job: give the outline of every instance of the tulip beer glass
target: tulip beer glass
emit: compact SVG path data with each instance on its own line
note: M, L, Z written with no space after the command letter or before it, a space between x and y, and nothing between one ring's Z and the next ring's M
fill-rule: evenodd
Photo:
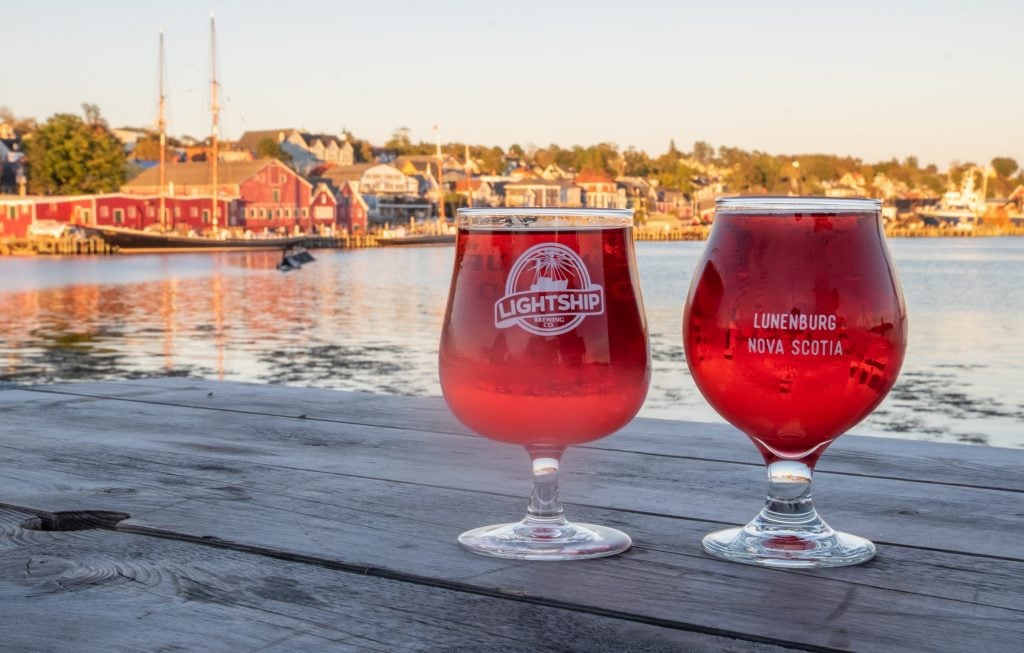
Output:
M907 318L902 292L883 237L879 201L863 199L737 197L719 199L713 229L691 285L683 320L683 338L689 370L704 397L727 420L750 437L768 465L769 491L765 508L747 526L711 533L702 542L707 553L735 561L777 567L825 567L857 564L873 558L875 546L866 539L832 530L815 512L810 493L812 470L827 445L870 413L888 393L900 370L907 341Z
M632 542L626 534L607 527L567 522L559 502L557 483L560 458L567 446L596 440L619 430L635 416L645 398L651 376L648 336L634 259L630 210L524 209L459 209L455 264L439 350L439 373L444 396L454 415L473 431L487 438L525 446L533 465L534 490L523 521L479 528L463 533L458 541L473 552L499 557L539 560L559 560L601 557L625 551Z

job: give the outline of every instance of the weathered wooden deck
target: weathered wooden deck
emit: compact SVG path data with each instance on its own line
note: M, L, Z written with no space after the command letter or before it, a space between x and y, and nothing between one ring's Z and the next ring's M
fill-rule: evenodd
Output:
M440 399L397 397L181 379L0 390L0 649L7 651L246 651L397 650L760 651L798 650L1021 651L1024 643L1024 451L846 436L824 456L815 482L818 507L831 525L869 537L879 545L879 557L864 566L826 571L777 571L727 563L704 556L699 543L704 532L751 518L763 494L764 474L754 449L741 435L724 426L639 419L617 436L570 450L564 460L562 494L571 518L613 525L633 535L635 548L615 558L565 563L533 563L490 559L460 550L454 538L467 528L520 517L530 488L523 451L471 435L450 416ZM75 521L63 511L99 511Z

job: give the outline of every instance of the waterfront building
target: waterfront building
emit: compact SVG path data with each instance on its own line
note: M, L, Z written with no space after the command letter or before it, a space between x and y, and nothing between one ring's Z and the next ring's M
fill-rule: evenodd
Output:
M456 182L454 192L461 197L465 197L467 201L467 205L477 207L496 207L501 205L503 200L503 196L492 183L483 180L479 178L466 178Z
M655 212L670 215L680 219L692 217L692 205L690 201L682 191L673 189L655 188L656 199L655 204Z
M358 190L356 182L348 181L342 187L337 195L337 225L351 234L365 233L368 229L369 206Z
M653 209L658 200L654 187L645 178L633 176L618 176L615 181L619 193L625 195L626 208L630 208L636 211L648 211Z
M505 184L505 207L579 207L583 205L581 188L568 180L550 180L535 178L516 181Z
M49 196L0 196L0 237L25 237L31 224L41 221L50 221L86 227L100 226L142 229L160 224L158 213L160 200L158 195L143 195L124 193L111 193L99 195ZM181 233L201 233L212 228L211 211L212 199L208 196L165 197L165 225ZM224 226L243 226L242 211L238 201L222 197L218 202L218 213ZM223 216L227 216L227 224L223 222Z
M540 176L541 178L549 180L564 180L572 179L572 174L566 171L556 164L554 163L550 163L541 171Z
M334 229L337 224L337 209L338 203L336 195L326 183L319 183L313 188L308 223L300 223L301 228L305 231L311 231L317 233L328 233Z
M25 174L23 164L24 154L20 137L11 129L0 134L0 193L19 194L24 192L25 186Z
M377 226L407 222L409 218L426 219L436 214L436 180L432 177L406 175L394 165L383 163L373 164L357 164L349 166L332 166L322 171L313 181L328 183L337 196L351 182L354 193L358 194L366 206L368 223Z
M319 163L329 163L345 166L354 164L354 149L345 136L337 136L329 134L317 134L305 132L295 129L245 131L237 143L239 148L255 154L260 142L269 139L279 144L284 152L291 155L293 167L305 174Z
M603 171L588 169L577 174L574 180L575 184L583 189L583 197L584 205L589 208L612 208L619 209L626 208L626 196L625 192L620 193L615 179Z
M28 228L34 220L34 198L14 195L0 195L0 238L15 237L23 237L27 234Z
M236 224L228 222L230 226L242 226L253 231L293 230L308 225L312 186L308 181L280 162L271 159L253 161L223 162L218 165L217 197L235 201L241 214ZM207 162L191 162L166 167L167 197L207 195L211 194L211 165ZM121 190L127 194L154 195L159 193L159 170L150 168L125 184ZM224 225L223 216L218 216L220 225Z

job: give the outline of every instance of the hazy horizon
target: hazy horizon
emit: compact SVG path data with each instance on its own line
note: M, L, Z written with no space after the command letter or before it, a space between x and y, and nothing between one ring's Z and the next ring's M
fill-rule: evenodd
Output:
M216 11L219 78L222 90L222 137L236 140L245 130L293 128L336 134L344 130L381 145L397 127L409 127L413 141L435 139L431 127L439 123L442 141L503 146L587 145L604 141L661 154L672 138L685 151L695 140L775 154L823 153L854 156L869 162L911 156L944 169L954 160L986 163L998 155L1024 162L1022 55L1019 26L1024 23L1024 5L997 2L959 3L863 3L859 10L804 2L783 6L736 2L723 6L588 2L494 4L449 2L432 5L387 1L349 6L320 0L290 4L229 1L140 4L110 0L92 4L7 2L5 48L17 54L0 73L0 102L16 114L44 120L57 112L80 113L82 102L96 103L111 126L154 125L157 103L157 35L162 26L166 32L169 133L203 138L209 131L209 11Z

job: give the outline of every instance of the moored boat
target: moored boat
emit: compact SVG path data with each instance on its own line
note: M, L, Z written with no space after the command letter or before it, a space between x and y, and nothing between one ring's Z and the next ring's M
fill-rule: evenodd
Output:
M377 244L381 246L427 245L441 245L454 244L455 240L455 233L445 233L443 234L418 234L377 237Z
M233 238L229 237L219 238L183 235L113 227L90 227L108 243L118 248L120 252L137 253L236 250L281 249L298 245L305 240L306 236L262 238L258 237L246 238Z
M959 190L952 190L944 193L938 206L925 207L918 211L918 216L926 226L937 227L952 227L964 230L969 230L980 224L988 211L988 207L985 199L987 188L987 172L982 169L983 189L979 193L975 188L975 168L964 173L963 181Z

